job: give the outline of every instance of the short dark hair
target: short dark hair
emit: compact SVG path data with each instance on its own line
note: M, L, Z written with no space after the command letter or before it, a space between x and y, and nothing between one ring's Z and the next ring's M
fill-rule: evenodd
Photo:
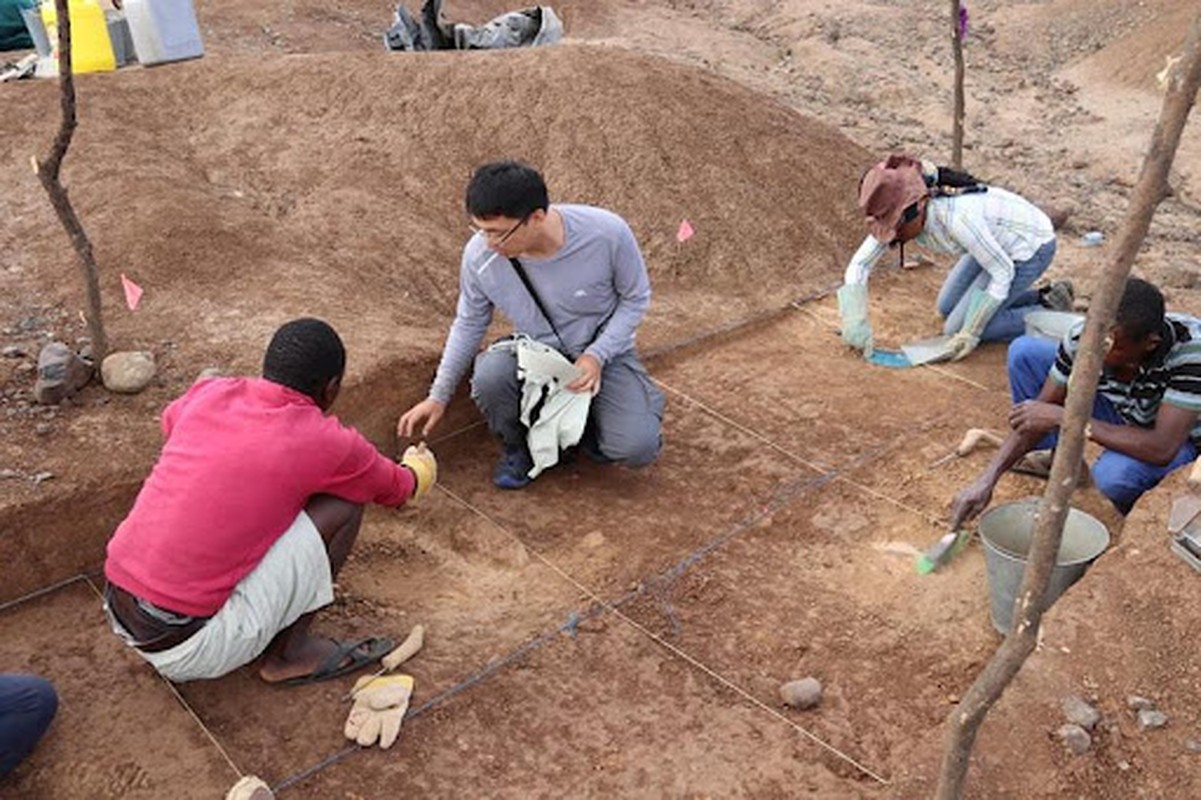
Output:
M324 387L334 378L340 378L344 373L346 358L344 346L336 331L323 320L312 318L300 318L286 323L275 332L265 353L262 372L265 379L286 386L318 400Z
M1152 284L1142 279L1132 277L1127 280L1116 314L1115 322L1129 339L1136 342L1144 341L1148 336L1161 330L1164 322L1165 302L1161 291Z
M511 160L485 164L477 168L469 181L465 195L466 212L471 216L481 219L500 217L523 219L538 210L546 210L549 205L547 187L541 175L533 168L523 163Z

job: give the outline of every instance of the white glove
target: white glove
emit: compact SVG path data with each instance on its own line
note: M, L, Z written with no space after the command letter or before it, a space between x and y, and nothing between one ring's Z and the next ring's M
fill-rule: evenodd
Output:
M359 679L353 689L355 700L344 728L346 738L357 742L360 746L369 747L377 742L382 749L388 749L397 739L412 692L414 681L410 675L392 675L376 677L368 675Z

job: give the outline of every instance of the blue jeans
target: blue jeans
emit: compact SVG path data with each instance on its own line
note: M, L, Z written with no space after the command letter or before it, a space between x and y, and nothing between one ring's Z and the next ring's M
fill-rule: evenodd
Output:
M1186 441L1172 461L1166 466L1153 465L1112 450L1104 450L1091 469L1092 478L1097 487L1123 514L1127 514L1141 495L1158 484L1168 473L1195 460L1198 453L1191 441ZM1014 403L1037 398L1055 361L1058 343L1037 337L1023 336L1013 341L1008 350L1008 374ZM1113 424L1127 424L1109 400L1099 394L1095 398L1092 419ZM1057 442L1058 432L1052 432L1036 445L1041 449L1054 448Z
M57 695L49 682L39 677L21 674L0 674L0 777L7 775L23 759L30 753L47 729L57 710Z
M1052 262L1056 249L1056 240L1052 239L1037 250L1029 260L1014 263L1015 273L1007 298L985 327L981 341L1010 341L1024 333L1026 314L1040 308L1038 292L1029 288L1046 270ZM937 301L937 312L944 317L944 334L954 334L962 328L969 301L969 296L973 288L985 289L992 278L971 255L964 255L951 270L940 291Z

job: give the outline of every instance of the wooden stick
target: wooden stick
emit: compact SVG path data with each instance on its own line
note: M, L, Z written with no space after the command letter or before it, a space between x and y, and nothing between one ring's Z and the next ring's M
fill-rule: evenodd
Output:
M91 243L60 180L60 170L77 125L75 92L73 78L71 43L71 23L67 0L55 0L57 19L61 120L59 129L48 156L43 162L34 161L34 170L48 195L52 205L76 252L87 295L87 311L85 315L91 338L93 360L100 362L108 352L108 342L103 322L98 271Z
M961 0L951 0L951 24L952 50L954 61L954 85L952 148L952 166L959 171L963 169L962 159L964 135L965 105L965 65L963 56L960 18Z

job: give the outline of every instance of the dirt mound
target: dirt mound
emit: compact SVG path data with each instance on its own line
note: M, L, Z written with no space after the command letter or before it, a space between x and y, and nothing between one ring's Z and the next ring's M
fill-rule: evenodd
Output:
M1197 12L1197 8L1184 4L1174 8L1164 8L1153 18L1082 62L1078 69L1089 71L1098 78L1117 85L1150 90L1156 89L1156 75L1167 65L1167 57L1180 55L1189 27Z
M135 70L80 80L81 125L65 171L76 203L93 236L105 277L106 299L118 343L173 336L177 345L245 365L243 351L254 359L266 334L286 315L317 313L328 317L356 343L438 349L446 319L453 313L459 252L467 233L459 199L471 167L492 157L519 156L544 169L554 198L609 206L628 218L641 241L658 291L705 289L715 295L771 302L835 278L861 230L851 200L853 184L868 155L834 132L729 82L684 67L614 49L560 47L541 51L397 56L385 53L283 57L264 62L215 58L158 70ZM70 254L28 167L27 154L44 150L53 129L57 87L42 83L15 88L3 124L8 239L21 245L30 291L71 302L75 282L59 279ZM133 317L118 307L116 271L130 275L147 289L143 308ZM675 241L676 227L688 217L698 234L684 246ZM711 322L713 309L704 309L697 327Z

